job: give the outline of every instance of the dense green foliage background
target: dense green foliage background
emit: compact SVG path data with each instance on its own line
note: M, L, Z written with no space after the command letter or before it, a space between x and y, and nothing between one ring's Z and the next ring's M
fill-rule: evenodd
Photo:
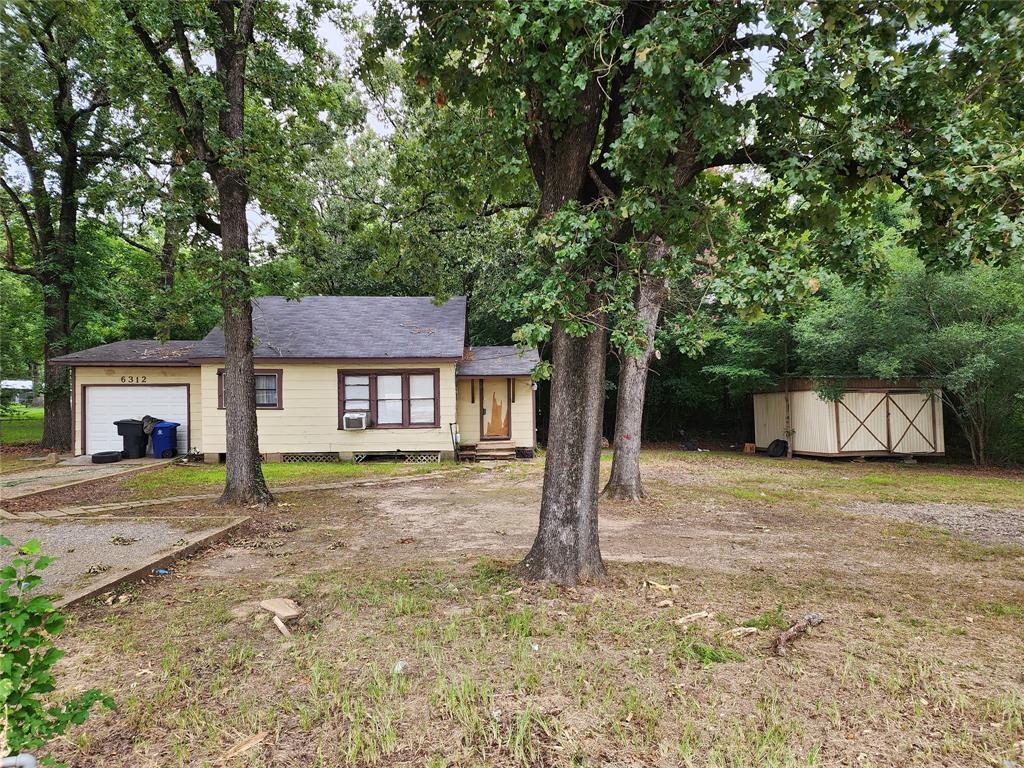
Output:
M637 351L632 295L645 265L642 239L612 233L658 231L672 243L674 257L660 266L672 281L648 386L644 437L677 442L684 435L733 443L750 439L750 393L776 385L783 375L923 377L946 391L950 445L968 458L1024 463L1021 359L1024 318L1020 252L1020 79L1011 75L1020 55L1012 7L879 6L877 15L844 14L841 5L768 4L774 40L757 41L756 5L710 6L700 20L666 11L635 40L616 30L617 4L432 5L381 3L372 22L336 14L357 50L347 62L319 58L305 74L269 55L256 60L254 75L272 99L253 110L253 170L262 219L252 247L252 284L256 295L363 294L468 295L471 343L545 342L553 321L573 315L585 278L604 289L614 357ZM97 165L78 220L71 288L70 349L127 338L200 338L221 318L216 242L196 223L212 192L186 154L175 174L160 172L177 149L158 107L138 94L139 52L102 4L65 19L69 36L122 45L68 61L97 104L113 98L108 136L133 141ZM591 31L627 74L629 118L618 137L603 137L599 169L608 188L592 206L570 205L542 221L536 215L539 194L523 151L523 132L537 106L569 122L593 47ZM0 269L0 368L5 378L28 378L43 356L43 292L34 278ZM747 29L740 40L780 47L761 93L740 97L752 64L740 45L706 67L694 65L695 50L722 55L719 34L738 25ZM686 189L676 189L672 155L690 127L707 166ZM28 234L10 199L2 204L16 265L29 265ZM276 101L315 85L281 135L269 122ZM301 35L314 34L310 7L269 5ZM483 79L466 62L481 38L500 40ZM170 279L158 255L175 220L185 221ZM617 365L608 365L605 435L613 433ZM42 60L23 86L44 102L48 75ZM518 80L528 70L546 89L525 99ZM744 125L757 126L758 142L733 155ZM891 37L926 28L896 54ZM414 17L422 30L399 56ZM372 108L387 131L371 129L366 112ZM683 107L673 107L680 91L690 94ZM555 35L565 55L545 46ZM955 48L943 33L957 29ZM803 46L813 27L817 43ZM754 162L739 174L734 163Z

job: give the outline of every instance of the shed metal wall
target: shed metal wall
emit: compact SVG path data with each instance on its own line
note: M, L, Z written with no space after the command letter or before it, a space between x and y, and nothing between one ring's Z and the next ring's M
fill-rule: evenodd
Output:
M848 390L842 399L835 403L823 400L813 390L754 394L755 445L763 451L774 439L786 439L786 398L790 397L793 453L832 456L882 455L944 455L943 419L940 393L901 389Z
M766 449L773 439L785 439L785 393L773 393L757 394L753 397L755 429L755 443L757 448Z
M793 443L794 452L814 454L826 454L835 452L836 442L836 425L833 404L823 400L813 391L790 392L792 401Z
M847 392L840 401L832 404L835 411L838 428L838 452L857 454L879 452L888 452L886 397L886 392Z

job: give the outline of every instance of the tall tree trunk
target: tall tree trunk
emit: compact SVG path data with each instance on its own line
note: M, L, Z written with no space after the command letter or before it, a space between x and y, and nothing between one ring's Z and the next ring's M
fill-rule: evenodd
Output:
M267 505L271 496L262 471L258 440L253 351L252 312L249 296L249 277L248 226L246 216L247 194L243 172L223 172L218 185L222 239L222 295L224 342L225 348L223 389L226 420L226 484L219 502Z
M640 465L640 454L646 386L650 363L655 351L655 339L660 313L668 294L668 278L645 273L641 277L636 296L637 315L643 326L646 342L645 348L639 357L625 355L621 363L618 385L613 461L611 475L601 495L611 498L638 501L647 495L642 484ZM666 248L662 239L654 237L648 247L651 262L655 263L664 257Z
M173 291L176 275L176 264L181 242L187 233L193 214L184 215L180 210L177 184L182 172L182 167L185 160L183 152L179 150L174 153L170 170L168 189L164 203L164 232L162 245L158 257L160 269L160 288L165 294Z
M258 440L255 388L247 208L249 198L246 171L236 165L232 167L218 166L213 174L218 194L222 246L221 283L225 353L224 398L226 417L226 482L220 503L255 503L264 509L272 498L262 472ZM216 6L225 37L215 51L217 75L224 89L225 106L219 114L219 126L222 133L237 143L241 152L244 129L246 57L251 35L254 0L244 0L236 19L234 6L225 2Z
M515 568L515 574L521 578L570 585L604 578L605 572L599 544L597 504L600 468L605 364L607 348L606 332L596 325L588 336L570 337L559 324L553 330L553 370L549 432L538 533L530 552Z
M517 577L569 585L602 578L605 572L599 549L597 500L599 480L607 339L599 309L599 296L588 295L591 330L585 337L570 336L559 322L552 327L553 363L547 449L538 532L529 554L514 568ZM580 94L579 120L555 137L544 118L544 94L533 85L526 90L537 119L525 141L527 153L541 196L536 219L551 216L572 200L596 199L597 189L588 189L590 161L600 124L602 88L595 77Z
M42 446L56 452L68 452L72 450L72 417L70 395L70 378L67 366L50 362L54 358L69 352L70 320L69 314L70 288L62 282L56 283L43 283L43 302L45 323L44 336L44 410Z
M176 263L179 247L180 238L183 232L183 228L179 222L168 218L165 222L165 228L162 246L159 255L160 277L160 290L165 293L173 291L176 273Z
M43 295L44 326L44 366L45 370L44 417L42 446L56 452L72 451L72 417L70 399L70 375L67 366L52 363L51 359L70 352L71 319L70 315L71 281L76 266L77 222L79 207L77 182L78 170L77 148L68 128L61 132L64 144L61 156L60 173L61 183L58 220L58 229L54 230L49 212L49 202L42 192L34 196L37 210L44 213L37 216L37 231L41 232L40 243L41 262L37 272Z

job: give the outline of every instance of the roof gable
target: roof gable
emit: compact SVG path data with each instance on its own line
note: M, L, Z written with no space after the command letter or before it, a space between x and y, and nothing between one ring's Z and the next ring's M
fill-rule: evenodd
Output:
M360 359L461 358L464 350L466 321L466 297L454 297L438 307L430 297L397 297L313 296L294 301L278 295L253 299L253 330L256 358L307 359ZM221 359L224 355L224 337L222 328L218 326L197 345L191 354L194 359Z

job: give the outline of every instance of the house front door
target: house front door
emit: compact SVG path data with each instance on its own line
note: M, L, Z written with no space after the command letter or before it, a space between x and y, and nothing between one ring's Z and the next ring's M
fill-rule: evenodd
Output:
M481 435L483 440L491 440L508 439L510 435L510 410L511 406L510 379L482 379L480 384L481 396Z

